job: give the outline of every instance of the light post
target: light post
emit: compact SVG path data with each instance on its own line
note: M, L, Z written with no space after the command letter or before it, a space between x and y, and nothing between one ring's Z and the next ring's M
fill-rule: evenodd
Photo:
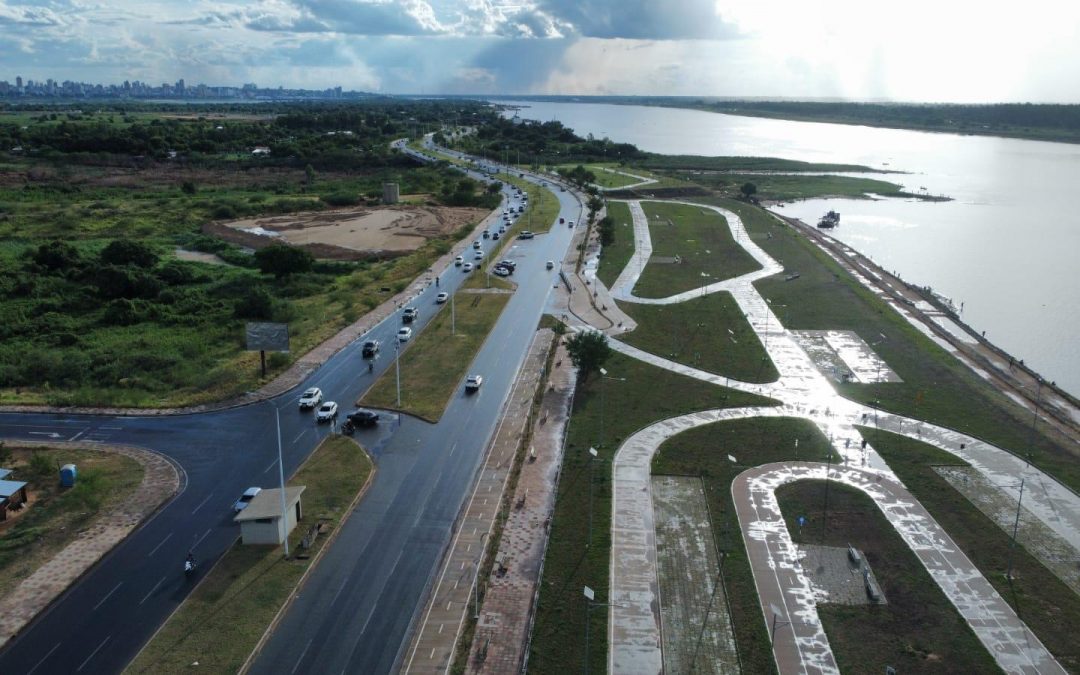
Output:
M826 483L825 488L823 510L823 520L821 541L823 546L827 528L827 517L828 499L830 482L831 466L832 448L830 447L828 451L827 460Z
M601 607L622 606L615 603L609 603L595 602L595 592L589 586L584 586L583 593L586 599L585 626L585 662L584 673L586 675L590 672L589 653L590 616L592 610Z
M600 441L599 446L604 448L604 428L605 388L604 381L608 380L625 381L625 378L608 377L608 371L601 367L599 370L601 378L601 403L600 426Z
M1017 508L1009 551L1006 577L1011 583L1012 577L1013 553L1016 545L1016 541L1023 494L1024 489L1025 479L1022 479L1019 485L1019 494L1017 504Z
M452 335L456 335L456 323L455 302L456 292L452 292L450 296L451 302L451 313L452 331Z
M401 408L401 389L400 366L400 339L395 342L395 363L396 383L397 407Z
M593 496L594 470L596 462L609 461L598 457L598 451L591 446L588 450L590 455L589 464L590 468L589 485L589 499L588 538L586 544L586 549L590 548L592 536L593 514Z
M1035 431L1038 417L1039 405L1041 397L1041 390L1043 383L1042 377L1037 377L1037 393L1034 408L1033 416L1030 433L1029 444L1029 448L1033 447L1035 436ZM1031 454L1029 449L1028 455L1027 453L1025 468L1030 465Z
M474 581L474 620L479 620L478 580L479 568L484 556L484 539L491 534L489 531L482 534L480 540L480 550L478 559L474 563L475 570Z
M287 507L286 500L282 453L282 446L280 424L280 409L275 406L275 416L277 435L278 455L279 475L281 499L281 515L283 524L287 523L286 513ZM284 556L288 559L289 553L288 533L286 527L286 534L284 540Z

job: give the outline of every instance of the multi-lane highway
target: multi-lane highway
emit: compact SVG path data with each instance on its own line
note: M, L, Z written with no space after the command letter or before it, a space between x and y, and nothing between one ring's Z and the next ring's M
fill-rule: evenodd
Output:
M293 472L330 430L296 408L300 389L316 385L347 409L383 370L392 367L393 345L401 320L397 312L337 354L295 389L274 399L227 410L189 415L143 417L58 414L0 413L0 438L74 440L135 445L161 452L175 462L183 476L181 493L114 550L0 652L0 673L104 673L120 671L192 589L182 572L183 558L192 549L206 570L239 536L230 506L248 485L275 486L277 473L275 411L279 411L286 474ZM513 279L519 286L469 370L485 377L480 393L466 398L459 389L438 425L403 416L385 416L377 428L357 431L356 439L372 453L378 468L376 478L254 664L256 672L329 672L382 673L392 671L406 645L409 625L416 616L487 444L556 277L544 262L563 258L573 232L559 226L529 241L513 241L502 256L519 262ZM433 300L437 291L454 291L468 275L453 267L436 271L441 284L429 286L412 302L422 309L417 325L422 328L439 308ZM360 343L373 337L385 344L374 374L360 357ZM571 193L557 192L563 217L581 222L581 204Z

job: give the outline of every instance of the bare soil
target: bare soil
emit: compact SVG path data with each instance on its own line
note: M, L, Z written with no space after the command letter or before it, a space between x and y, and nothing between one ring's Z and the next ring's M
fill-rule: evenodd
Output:
M245 246L260 248L275 242L283 242L310 250L317 258L358 259L402 255L417 249L430 239L450 235L466 224L477 222L488 213L483 209L425 206L399 206L386 207L361 207L250 218L206 225L204 231Z

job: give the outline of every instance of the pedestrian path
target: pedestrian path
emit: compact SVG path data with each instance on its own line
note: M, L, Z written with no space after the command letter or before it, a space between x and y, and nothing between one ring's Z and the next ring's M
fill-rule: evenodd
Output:
M1002 449L945 428L878 411L839 396L753 286L753 281L783 271L781 266L750 240L738 215L721 208L691 203L724 214L734 238L761 264L761 270L665 298L644 300L632 294L651 249L647 220L639 202L630 202L635 229L635 245L640 247L613 286L611 295L623 301L645 304L672 304L716 292L730 292L781 375L775 383L755 384L736 381L670 361L611 339L614 350L663 368L712 383L777 399L779 406L700 412L658 422L632 435L620 448L613 463L612 549L609 618L609 672L654 674L662 669L660 616L650 472L652 456L664 439L691 428L728 419L787 415L806 419L818 426L834 446L838 468L854 486L866 489L868 480L889 486L890 507L896 514L916 514L920 529L900 532L1006 672L1057 672L1058 664L923 508L906 491L887 464L869 444L864 445L857 426L872 423L883 429L935 445L969 462L992 481L1018 481L1018 477L1033 484L1030 505L1033 514L1076 547L1080 547L1080 498L1049 476ZM820 623L808 582L798 572L798 557L784 526L747 507L740 503L740 519L747 532L759 533L770 524L781 544L760 552L754 563L772 572L773 583L754 572L760 595L767 596L769 582L780 589L786 615L797 618L799 639L773 647L781 672L836 672L836 664ZM952 552L947 562L934 557L922 543L947 546ZM791 570L781 578L778 570Z

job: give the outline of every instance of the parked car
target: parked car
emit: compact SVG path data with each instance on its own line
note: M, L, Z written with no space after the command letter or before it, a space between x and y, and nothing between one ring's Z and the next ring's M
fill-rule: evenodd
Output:
M406 342L411 338L412 334L412 329L408 327L403 327L399 329L397 334L397 338L399 342Z
M302 410L315 409L322 401L323 395L320 389L315 386L304 391L299 400L299 408Z
M531 239L535 237L534 233L528 230L523 230L518 236L519 239Z
M481 386L483 379L481 375L471 375L466 379L465 388L466 393L472 393L478 391Z
M472 271L473 269L473 264L470 262L468 262L463 265L462 270L467 273Z
M378 354L380 347L380 342L377 340L367 340L362 347L362 358L373 358Z
M464 260L463 256L460 255L455 257L455 266L460 266L463 264Z
M347 420L357 427L369 427L377 425L379 418L379 414L373 411L361 409L347 415Z
M234 512L239 512L246 508L256 495L261 492L262 489L258 487L251 487L244 491L244 492L240 498L234 503L233 508Z
M436 299L436 304L442 304L446 302L449 298L449 294L446 292L441 292L437 294Z
M324 403L319 409L316 416L316 421L321 423L331 421L336 419L338 415L338 406L336 402L330 401Z
M402 315L402 319L404 323L410 323L417 319L419 315L417 308L411 306L405 308Z

